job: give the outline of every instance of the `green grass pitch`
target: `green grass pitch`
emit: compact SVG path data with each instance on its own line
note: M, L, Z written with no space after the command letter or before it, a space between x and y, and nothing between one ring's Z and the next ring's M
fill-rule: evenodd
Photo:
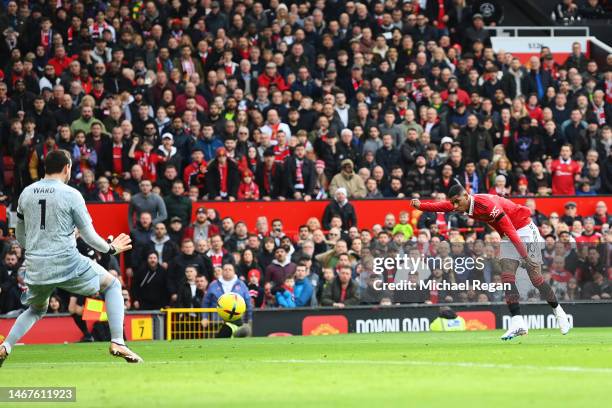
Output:
M237 407L459 407L603 407L612 404L609 387L612 382L612 329L576 329L564 337L555 330L532 331L528 336L505 342L499 341L500 331L445 333L350 334L340 336L260 338L164 342L135 342L130 344L146 361L141 365L131 365L108 355L106 343L41 346L17 346L0 371L0 386L77 386L77 403L62 403L55 406L112 407ZM30 406L53 406L49 403L37 403Z

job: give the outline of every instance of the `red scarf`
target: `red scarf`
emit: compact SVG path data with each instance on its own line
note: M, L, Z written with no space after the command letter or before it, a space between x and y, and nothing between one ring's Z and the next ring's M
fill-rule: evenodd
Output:
M297 160L296 158L296 184L300 184L303 185L304 183L302 168L303 168L303 160Z
M264 167L264 171L263 178L264 189L266 193L270 193L271 191L271 186L273 177L274 178L276 171L276 164L273 164L271 168L268 169L265 165Z
M48 48L50 44L51 36L51 30L50 30L46 33L45 34L42 30L41 33L41 44L44 48Z
M101 190L98 195L101 201L104 202L112 202L116 201L114 199L113 193L110 189L107 193L103 193Z
M227 164L223 165L219 164L220 184L220 192L223 193L227 193L227 180L228 166Z
M438 5L439 7L437 19L437 28L442 29L446 28L446 25L443 20L444 15L446 14L445 9L445 0L438 0Z
M592 106L593 106L593 110L596 115L598 122L599 125L602 126L606 124L606 119L605 110L603 106L599 107L593 103Z
M123 153L123 146L121 145L113 145L112 151L113 161L113 172L118 174L122 174L124 169L123 168L123 159L122 161Z

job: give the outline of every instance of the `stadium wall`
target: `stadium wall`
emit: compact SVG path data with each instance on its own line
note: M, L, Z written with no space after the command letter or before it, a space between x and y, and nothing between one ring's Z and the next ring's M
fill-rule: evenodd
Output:
M203 207L216 209L222 217L229 216L236 220L241 220L247 223L248 228L254 228L256 219L260 216L265 215L269 221L276 218L283 219L285 231L295 231L311 217L321 218L328 201L253 201L231 202L207 201L193 204L193 217L198 208ZM128 231L128 203L100 203L98 204L88 204L96 229L102 236L113 235ZM397 199L375 200L351 200L356 210L359 226L368 228L377 223L383 223L385 215L390 212L398 216L400 211L411 211L407 199ZM584 216L593 214L597 201L604 201L612 210L612 196L583 196L577 197L567 196L550 198L536 198L536 205L538 210L547 215L555 211L562 214L564 210L564 205L569 201L574 201L578 203L578 213ZM512 198L515 202L523 204L527 198Z
M315 335L329 335L350 333L411 332L429 331L431 322L438 316L440 305L429 305L420 304L396 306L362 306L342 308L294 309L272 309L256 310L253 321L253 336ZM20 342L27 344L60 344L80 341L81 334L70 315L66 314L46 315ZM459 316L463 317L466 323L467 330L484 330L507 329L510 320L505 303L497 304L458 304L452 306ZM130 341L165 339L165 315L159 311L127 312L125 323L126 338ZM563 304L575 327L612 327L612 314L610 314L611 303L590 301ZM527 303L520 306L530 329L549 329L556 328L556 320L548 304ZM0 333L7 333L16 318L0 318Z
M20 341L20 343L27 344L58 344L79 342L83 335L76 325L71 315L66 313L54 315L47 315L36 324ZM127 313L124 322L124 332L126 339L130 341L159 339L163 338L163 328L164 320L159 312L145 312ZM6 335L15 322L16 318L12 317L0 317L0 334ZM91 330L94 322L90 321L87 326Z

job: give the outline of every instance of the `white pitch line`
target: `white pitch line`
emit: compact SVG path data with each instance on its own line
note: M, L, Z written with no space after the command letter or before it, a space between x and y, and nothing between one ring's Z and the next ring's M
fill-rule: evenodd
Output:
M485 363L463 362L446 362L426 361L404 360L333 360L320 359L308 360L290 359L288 360L262 360L263 363L292 364L316 364L361 365L367 365L371 364L375 365L418 366L450 367L473 368L498 369L539 370L569 372L601 373L608 374L612 374L612 368L596 367L591 368L587 367L573 366L546 366L524 365Z
M274 360L211 360L203 358L201 363L245 364L243 363L260 364L311 364L316 365L320 364L349 365L373 365L396 366L452 367L467 368L498 369L527 370L608 374L612 374L612 368L598 367L563 366L546 366L466 362L449 362L406 360L339 360L317 359L296 359ZM105 362L101 361L83 362L70 361L54 362L11 363L9 359L4 368L30 368L64 366L80 366L84 367L94 365L117 366L129 366L119 361L111 361ZM197 364L197 361L145 361L143 365L190 365ZM141 365L128 365L135 368Z

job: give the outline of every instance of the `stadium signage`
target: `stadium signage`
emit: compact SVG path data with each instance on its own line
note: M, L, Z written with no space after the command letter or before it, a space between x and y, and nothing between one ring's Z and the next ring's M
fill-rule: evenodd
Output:
M553 314L524 314L523 316L526 323L529 329L554 329L558 328L558 324L556 318ZM511 317L509 316L503 316L503 329L507 329L510 325ZM574 322L573 315L568 313L568 317L572 326Z
M419 318L409 318L401 319L397 318L391 319L358 319L355 323L355 333L369 333L392 332L421 332L430 330L429 326L430 322L428 318L423 317Z
M493 48L496 53L501 51L513 53L511 54L518 58L525 64L531 55L538 55L543 47L549 47L556 62L561 63L571 54L572 46L574 42L580 43L583 50L587 50L587 37L575 37L571 36L565 37L512 37L496 36L491 38Z
M337 333L344 333L344 321L348 322L348 333L407 332L428 331L430 323L438 316L440 305L420 305L384 306L366 306L346 307L342 309L332 308L306 309L275 309L255 310L252 333L256 336L267 336L273 333L283 332L295 335L329 335ZM509 322L506 304L490 304L474 303L450 305L465 321L467 330L507 329ZM612 314L610 314L610 302L576 302L563 305L575 327L612 327ZM556 328L556 321L553 315L549 313L550 307L544 303L527 303L522 305L522 310L530 329L548 329ZM342 330L338 330L338 321L342 321Z

